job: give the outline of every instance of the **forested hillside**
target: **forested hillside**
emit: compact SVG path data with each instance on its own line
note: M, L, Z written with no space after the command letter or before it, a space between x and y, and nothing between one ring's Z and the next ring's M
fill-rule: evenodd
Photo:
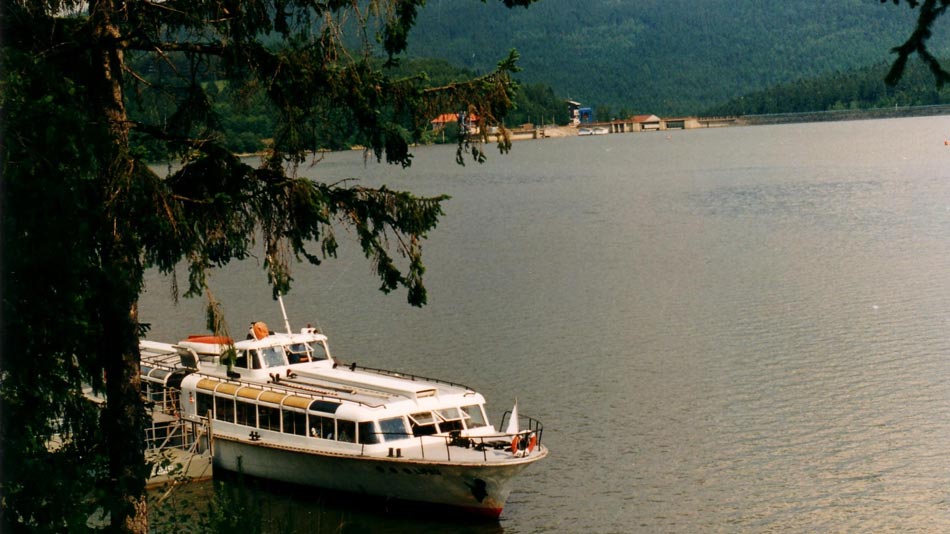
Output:
M565 99L579 100L594 109L596 121L644 113L664 115L729 114L759 114L935 104L950 101L950 87L937 92L932 75L914 59L900 85L888 88L882 81L894 57L890 50L905 40L914 27L916 11L873 0L842 0L830 3L813 0L759 0L755 1L619 0L542 0L527 9L507 10L498 2L483 3L477 0L431 0L420 16L408 54L386 72L397 78L425 73L430 86L444 85L489 71L514 46L521 54L515 108L504 120L509 128L524 123L567 123ZM236 86L216 76L213 64L197 73L209 99L207 111L215 116L214 131L201 133L222 138L231 150L253 153L267 147L277 118L257 87ZM186 69L179 58L137 67L152 83L165 88L164 97L133 97L128 104L133 119L161 125L175 114L171 96L188 90L188 80L180 80L176 73ZM319 120L302 133L315 148L340 149L367 143L351 126L352 120L335 109L325 109ZM150 159L165 159L168 147L156 140L146 142L133 132L135 146ZM950 59L950 28L937 27L930 47L935 54ZM424 136L426 142L453 142L457 127ZM477 27L465 22L479 20Z
M701 115L754 115L824 111L834 111L950 104L950 87L936 88L931 72L920 62L910 62L899 83L890 87L883 81L891 65L884 63L851 71L830 73L813 78L786 83L742 96L703 111ZM942 64L950 64L950 59L943 59Z
M514 46L521 54L521 80L549 84L558 95L591 105L661 114L694 114L742 95L775 85L893 61L892 48L902 43L913 29L917 11L874 0L839 0L832 3L818 0L647 0L629 1L607 0L543 0L527 9L507 10L499 5L472 0L431 0L421 13L409 51L410 56L444 58L457 65L485 73ZM950 28L941 20L929 45L937 56L950 56Z

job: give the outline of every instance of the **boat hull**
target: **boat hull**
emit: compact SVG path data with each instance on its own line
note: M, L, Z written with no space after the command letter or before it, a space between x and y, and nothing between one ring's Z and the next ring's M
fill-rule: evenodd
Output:
M449 463L399 458L381 458L315 451L219 436L214 440L214 467L261 478L354 494L370 495L387 499L452 507L473 515L494 518L499 517L512 488L511 481L530 464L546 455L546 450L537 451L531 458L503 463Z

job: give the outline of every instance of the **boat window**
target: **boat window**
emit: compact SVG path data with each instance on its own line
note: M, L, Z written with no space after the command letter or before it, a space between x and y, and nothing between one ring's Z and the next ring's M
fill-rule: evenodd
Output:
M324 417L311 414L309 416L310 436L316 438L333 440L335 438L334 419L329 417Z
M355 442L356 436L356 425L354 421L341 420L337 420L337 440L345 442Z
M435 418L431 412L422 412L418 413L412 414L409 417L412 422L417 425L434 424Z
M457 408L450 408L435 411L441 420L439 423L440 432L445 433L463 429L462 416Z
M149 384L148 387L151 399L160 407L165 408L168 401L168 398L173 390L154 384Z
M307 435L307 428L306 413L286 410L285 410L282 412L283 422L283 432L291 434L302 435Z
M260 354L263 360L264 365L262 366L267 368L271 367L287 365L287 361L285 355L283 347L279 346L272 347L268 347L260 349Z
M237 401L235 413L236 415L236 423L241 425L252 426L257 426L255 405L253 404L240 401Z
M258 405L257 408L258 424L261 429L280 431L280 423L281 419L280 414L280 408Z
M214 401L215 409L215 419L234 423L234 402L233 398L225 397L215 397Z
M320 400L314 400L310 405L309 409L313 411L317 411L331 414L335 413L340 406L340 403Z
M290 364L302 363L310 361L310 347L305 343L297 343L292 345L285 347L287 352L288 360Z
M311 357L312 361L320 361L329 359L329 353L327 347L323 341L314 342L310 347L311 349Z
M165 382L166 378L171 372L166 370L157 368L153 369L145 374L150 378L155 380L152 381L157 381L163 383Z
M458 409L456 408L449 408L445 409L437 410L436 413L444 420L460 420L462 417Z
M235 367L243 369L248 369L248 358L247 351L237 351L234 366Z
M409 415L411 429L413 436L433 435L437 432L434 415L430 412L423 412Z
M379 422L380 429L383 441L391 441L405 438L410 435L407 428L405 419L401 416L396 418L382 419Z
M363 444L375 444L380 442L379 436L376 430L375 424L371 420L366 422L360 422L358 428L359 432L358 441Z
M466 427L469 428L473 428L482 427L487 425L482 409L481 405L471 405L462 407L461 409L464 415Z
M197 398L197 403L196 405L197 415L201 417L208 417L209 412L213 412L213 406L214 404L212 396L208 394L199 392L196 394Z

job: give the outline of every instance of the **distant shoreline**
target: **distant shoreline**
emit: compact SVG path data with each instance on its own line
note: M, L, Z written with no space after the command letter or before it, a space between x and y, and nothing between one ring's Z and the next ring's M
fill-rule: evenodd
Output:
M759 125L838 121L929 116L950 115L950 103L940 105L914 106L851 110L841 110L755 115L742 115L738 117L737 125Z
M913 106L852 110L840 110L754 115L738 115L731 124L715 127L737 127L767 125L878 119L950 115L950 104L943 105ZM509 129L511 141L537 140L553 138L576 137L578 128L573 126L546 125L532 129ZM236 154L242 158L259 157L267 155L265 150L260 152ZM647 130L621 133L644 133L648 132L681 130L680 127L662 130ZM363 146L354 146L348 150L365 150ZM318 152L336 152L329 150L322 150ZM494 142L493 135L488 142Z

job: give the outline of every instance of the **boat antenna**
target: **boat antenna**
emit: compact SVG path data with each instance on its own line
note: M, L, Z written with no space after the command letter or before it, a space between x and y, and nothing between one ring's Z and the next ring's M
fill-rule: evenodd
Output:
M286 329L288 334L292 334L292 332L288 319L285 307L282 298L282 296L279 292L277 298L278 299L282 313Z

